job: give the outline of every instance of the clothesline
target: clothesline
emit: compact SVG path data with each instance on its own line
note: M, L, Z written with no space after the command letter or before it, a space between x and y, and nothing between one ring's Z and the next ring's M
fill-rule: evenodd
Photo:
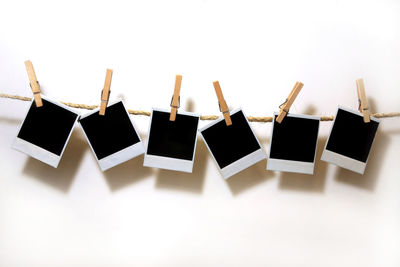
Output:
M73 103L61 101L60 102L70 107L82 109L92 110L98 107L98 105L92 105ZM0 98L5 98L23 101L32 101L32 97L26 97L22 96L3 93L0 93ZM385 113L378 113L370 114L374 117L379 118L385 118L400 117L400 112L389 112ZM272 122L274 117L266 116L264 117L248 116L248 120L251 122ZM148 111L128 109L128 112L133 115L151 116L151 112ZM216 120L221 116L213 115L201 115L200 120ZM322 121L333 121L334 117L333 114L329 116L319 116Z

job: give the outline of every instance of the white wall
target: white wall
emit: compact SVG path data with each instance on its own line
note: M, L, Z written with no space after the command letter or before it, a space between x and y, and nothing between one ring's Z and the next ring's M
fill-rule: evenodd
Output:
M10 148L29 103L0 98L0 266L297 266L400 266L400 225L400 119L386 119L381 123L365 175L361 176L318 160L314 176L265 171L266 160L226 181L221 178L203 142L199 141L193 174L190 175L142 167L143 156L102 173L77 126L58 169L53 169ZM334 114L338 104L357 109L356 79L363 76L373 112L400 111L400 1L214 1L28 1L2 0L0 11L0 92L31 96L23 61L32 60L44 94L60 100L91 104L99 104L106 68L114 68L111 98L124 97L129 108L149 110L153 107L168 107L173 90L175 74L183 74L181 97L182 108L205 114L219 114L212 81L218 79L230 108L242 106L248 115L271 115L283 101L297 80L305 84L291 111L297 113ZM268 149L271 124L251 123L260 139ZM318 159L332 123L321 122ZM135 116L135 121L143 138L147 138L148 117Z

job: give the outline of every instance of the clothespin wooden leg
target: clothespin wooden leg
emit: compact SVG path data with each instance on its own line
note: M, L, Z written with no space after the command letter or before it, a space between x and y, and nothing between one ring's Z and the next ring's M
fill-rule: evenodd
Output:
M170 121L175 121L176 117L177 111L180 105L180 91L182 79L182 76L180 75L176 75L176 78L174 92L171 102L170 107L171 105Z
M363 115L363 119L365 123L369 123L370 121L370 114L368 102L366 96L364 84L363 79L358 79L357 81L356 79L357 89L357 93L359 101L359 110Z
M36 75L34 70L33 65L31 61L27 60L25 63L26 70L29 78L31 89L33 93L34 99L37 108L43 106L42 97L41 99L40 92L41 94L40 86L37 80Z
M227 126L228 126L232 125L232 121L230 115L229 110L223 95L222 92L220 85L218 81L214 81L213 83L218 100L219 104L220 110L223 114Z
M285 102L280 107L280 112L277 118L276 117L276 122L281 123L283 119L288 113L292 104L301 90L303 86L304 85L300 82L296 82L296 83Z
M105 111L108 103L110 92L110 88L111 84L112 76L113 71L111 69L107 69L105 81L101 96L101 102L100 106L99 115L105 115Z

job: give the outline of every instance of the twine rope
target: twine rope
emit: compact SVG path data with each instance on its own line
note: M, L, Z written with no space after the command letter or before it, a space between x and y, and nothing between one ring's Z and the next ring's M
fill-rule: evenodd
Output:
M70 107L81 109L94 110L92 109L98 108L98 105L92 105L72 103L68 102L60 101L62 103ZM5 98L23 101L32 101L32 97L26 97L22 96L3 93L0 93L0 98ZM376 113L370 115L377 118L385 118L400 117L400 112L390 112L386 113ZM263 117L247 116L248 120L251 122L272 122L274 117ZM128 109L129 114L135 115L150 116L151 114L150 112L141 110L136 110ZM221 116L213 115L201 115L200 120L216 120ZM319 116L322 121L334 121L334 116Z

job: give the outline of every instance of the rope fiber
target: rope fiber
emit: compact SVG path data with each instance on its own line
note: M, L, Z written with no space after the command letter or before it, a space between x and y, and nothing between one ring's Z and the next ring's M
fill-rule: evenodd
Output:
M81 104L67 102L59 101L67 106L75 108L82 109L92 110L98 107L97 105L93 105ZM32 101L32 98L22 96L3 93L0 93L0 98L5 98L23 101ZM370 115L376 118L383 118L400 117L400 112L389 112L387 113L375 113ZM248 116L248 120L251 122L272 122L274 117L260 117ZM151 114L150 112L141 110L136 110L128 109L129 114L135 115L150 116ZM200 120L215 120L220 117L216 115L201 115ZM319 116L322 121L334 121L334 116Z

